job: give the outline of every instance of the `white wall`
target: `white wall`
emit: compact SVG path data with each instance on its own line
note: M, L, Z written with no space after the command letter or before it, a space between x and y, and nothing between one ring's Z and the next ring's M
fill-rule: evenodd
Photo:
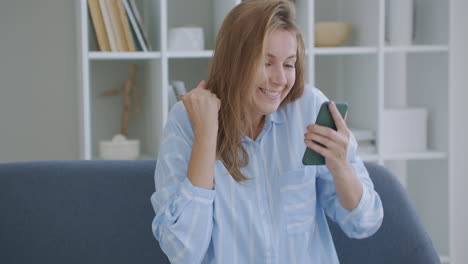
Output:
M79 157L78 148L77 79L75 17L75 13L73 1L55 0L16 0L14 1L0 1L0 162L30 160L65 159L74 159Z
M451 25L450 40L451 46L456 52L451 53L450 64L450 75L452 91L450 96L451 100L450 111L451 111L450 120L451 129L450 142L451 154L450 158L451 180L450 186L451 212L450 218L451 240L451 264L460 264L468 262L468 228L467 224L468 218L468 162L467 158L468 150L468 119L467 115L468 97L468 29L467 31L468 20L466 13L468 10L468 1L464 0L451 0Z

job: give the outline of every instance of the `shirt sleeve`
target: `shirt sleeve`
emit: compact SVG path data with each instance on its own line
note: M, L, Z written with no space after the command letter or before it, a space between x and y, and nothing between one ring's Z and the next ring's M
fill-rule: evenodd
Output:
M215 191L194 186L187 177L187 170L193 143L193 132L189 118L182 102L178 102L171 111L165 128L155 171L155 181L156 191L150 198L156 215L152 223L152 230L155 237L159 242L161 248L168 257L171 263L200 263L205 255L211 239L213 223L213 204Z
M339 200L331 173L325 165L318 166L316 182L317 190L317 198L319 203L324 209L326 214L335 222L336 222L347 235L352 238L364 238L373 235L379 228L383 220L383 207L379 195L374 191L374 186L364 165L356 153L357 149L357 143L355 137L351 134L347 152L347 157L361 182L363 191L360 201L355 209L351 211L344 208ZM328 99L318 88L313 88L313 104L310 104L316 109L310 109L317 113L319 108L324 101L328 101Z
M319 202L329 217L340 226L343 231L351 238L364 238L372 235L380 228L383 218L383 207L379 195L375 192L373 184L363 163L355 154L357 146L354 136L351 136L350 145L348 149L348 157L353 168L361 181L363 193L357 207L350 211L344 208L339 200L333 180L333 177L325 165L319 166L317 176L317 194Z

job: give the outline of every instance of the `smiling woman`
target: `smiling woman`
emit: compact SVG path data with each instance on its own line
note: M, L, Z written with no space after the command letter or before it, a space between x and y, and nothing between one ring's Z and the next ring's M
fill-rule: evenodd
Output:
M351 238L362 238L372 235L381 226L383 215L382 205L362 161L356 155L356 142L333 102L329 104L337 130L315 124L315 118L322 103L328 100L317 88L304 86L304 45L302 35L296 24L295 9L290 0L251 0L239 4L227 15L218 35L207 82L203 81L172 108L166 124L155 173L156 192L150 197L156 214L152 223L153 233L172 263L315 263L337 263L338 260L326 219L326 213ZM325 156L326 166L304 166L301 161L306 146Z
M254 127L264 119L264 116L272 113L277 110L281 103L289 93L295 82L296 74L295 67L297 46L297 42L295 36L287 30L277 29L271 33L267 41L266 50L265 66L262 71L257 77L255 89L256 90L251 103L247 109L251 115L250 119ZM248 135L255 140L259 133L256 133Z
M248 155L240 142L242 137L246 135L255 140L261 130L258 128L266 114L270 114L277 110L280 105L284 105L300 97L304 88L305 55L303 38L295 20L295 9L290 3L274 1L270 3L263 1L247 1L232 10L227 16L220 30L217 38L214 56L210 68L207 88L213 92L222 102L219 113L220 125L218 135L217 153L235 180L241 181L246 179L239 169L248 163ZM280 91L281 95L277 99L275 93Z

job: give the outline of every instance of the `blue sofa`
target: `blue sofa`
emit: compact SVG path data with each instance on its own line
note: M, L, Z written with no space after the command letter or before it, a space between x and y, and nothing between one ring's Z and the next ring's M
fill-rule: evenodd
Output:
M151 233L151 222L154 215L150 201L150 197L154 190L153 174L155 163L153 159L142 161L58 161L24 162L0 164L0 263L10 264L35 263L89 263L153 263L169 263ZM378 232L372 237L361 240L348 239L335 224L329 223L341 263L421 263L428 264L440 262L432 244L405 192L396 179L387 169L372 163L366 163L376 188L382 199L385 212L383 224Z

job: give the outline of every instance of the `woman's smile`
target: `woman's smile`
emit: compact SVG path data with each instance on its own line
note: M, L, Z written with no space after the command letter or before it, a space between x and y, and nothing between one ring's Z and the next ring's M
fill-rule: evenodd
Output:
M271 90L263 88L260 87L259 89L267 98L275 100L280 98L281 92L284 90Z

